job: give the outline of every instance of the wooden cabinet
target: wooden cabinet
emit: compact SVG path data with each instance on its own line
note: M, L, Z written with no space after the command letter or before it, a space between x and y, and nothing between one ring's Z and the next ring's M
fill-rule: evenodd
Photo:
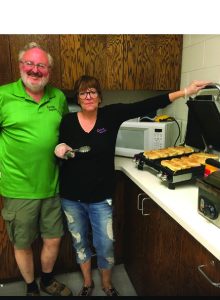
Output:
M62 87L64 88L71 89L79 76L86 74L97 77L100 81L101 86L105 89L109 89L118 90L123 89L123 35L60 35L61 57Z
M0 64L2 72L2 76L0 73L0 85L14 81L19 78L18 57L18 53L23 46L29 42L35 41L47 49L52 55L54 59L54 65L51 77L51 83L59 88L66 89L72 89L75 81L82 75L87 74L97 77L100 81L102 88L108 90L177 90L180 86L180 81L182 54L182 49L183 35L177 35L166 34L158 35L119 35L95 34L63 35L35 34L33 35L0 35L0 51L1 49Z
M124 69L123 76L124 80L123 84L125 89L134 89L167 90L178 90L180 81L182 53L182 35L124 35Z
M124 225L125 217L124 204L125 184L125 177L123 173L117 170L116 175L116 186L115 193L113 197L113 223L114 245L114 250L115 264L120 264L124 262L124 245L123 241L124 231Z
M178 238L180 227L173 225L172 220L160 209L158 205L139 189L129 178L127 181L126 194L128 191L128 198L125 207L126 212L125 223L125 240L126 248L130 250L125 252L125 266L137 292L141 296L147 295L160 296L177 295L178 291L176 288L178 284L178 279L177 274L178 270L180 246L178 242Z
M139 188L130 179L126 178L125 183L124 207L125 211L124 236L124 264L130 278L139 296L220 296L220 262L162 209Z
M182 229L181 234L181 244L180 261L181 271L179 274L179 280L181 284L179 287L182 296L220 296L220 261L218 260L197 241L186 231Z
M1 68L0 77L0 85L5 84L11 81L12 78L10 56L10 52L9 37L6 35L0 35L0 54L1 52L0 59L0 70Z
M133 184L132 185L128 179L126 181L125 204L125 214L124 237L124 264L131 281L133 284L139 296L144 294L145 277L144 279L143 274L143 265L145 265L144 257L145 247L143 239L144 235L144 228L145 218L141 217L140 211L137 207L137 198L139 194L141 198L143 193L139 188Z

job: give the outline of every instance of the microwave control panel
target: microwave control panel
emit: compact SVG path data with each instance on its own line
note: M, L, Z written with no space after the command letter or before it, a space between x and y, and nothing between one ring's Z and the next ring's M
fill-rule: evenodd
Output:
M164 138L165 138L164 135L163 128L154 128L153 131L154 129L153 136L153 149L160 149L164 147L164 141L165 143Z

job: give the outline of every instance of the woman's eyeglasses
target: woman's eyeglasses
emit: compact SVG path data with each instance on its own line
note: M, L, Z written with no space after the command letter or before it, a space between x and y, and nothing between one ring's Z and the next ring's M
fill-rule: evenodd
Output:
M87 96L89 95L92 99L97 98L98 94L98 92L96 91L90 91L86 92L79 92L79 98L83 100L86 99Z

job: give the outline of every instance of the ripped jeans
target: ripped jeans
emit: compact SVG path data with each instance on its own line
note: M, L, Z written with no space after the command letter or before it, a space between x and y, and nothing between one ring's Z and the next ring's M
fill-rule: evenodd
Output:
M71 201L67 199L63 199L61 201L63 210L66 216L68 227L73 239L73 245L76 251L76 259L78 264L82 264L91 259L93 253L91 249L90 244L88 237L89 231L89 224L91 224L93 240L93 245L96 251L97 259L97 264L99 269L110 269L114 264L113 234L112 221L112 199L107 199L101 202L95 203L85 203L78 201Z

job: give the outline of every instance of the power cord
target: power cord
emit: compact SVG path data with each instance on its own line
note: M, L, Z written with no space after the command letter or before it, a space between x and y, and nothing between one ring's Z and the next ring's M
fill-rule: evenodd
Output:
M176 146L177 142L180 137L181 131L179 124L175 118L174 117L170 117L168 116L165 120L169 122L173 121L177 124L178 130L178 135L175 141L174 146Z
M180 126L176 119L174 118L172 118L175 123L177 124L178 130L178 135L174 144L175 147L178 140L180 137L181 131Z

